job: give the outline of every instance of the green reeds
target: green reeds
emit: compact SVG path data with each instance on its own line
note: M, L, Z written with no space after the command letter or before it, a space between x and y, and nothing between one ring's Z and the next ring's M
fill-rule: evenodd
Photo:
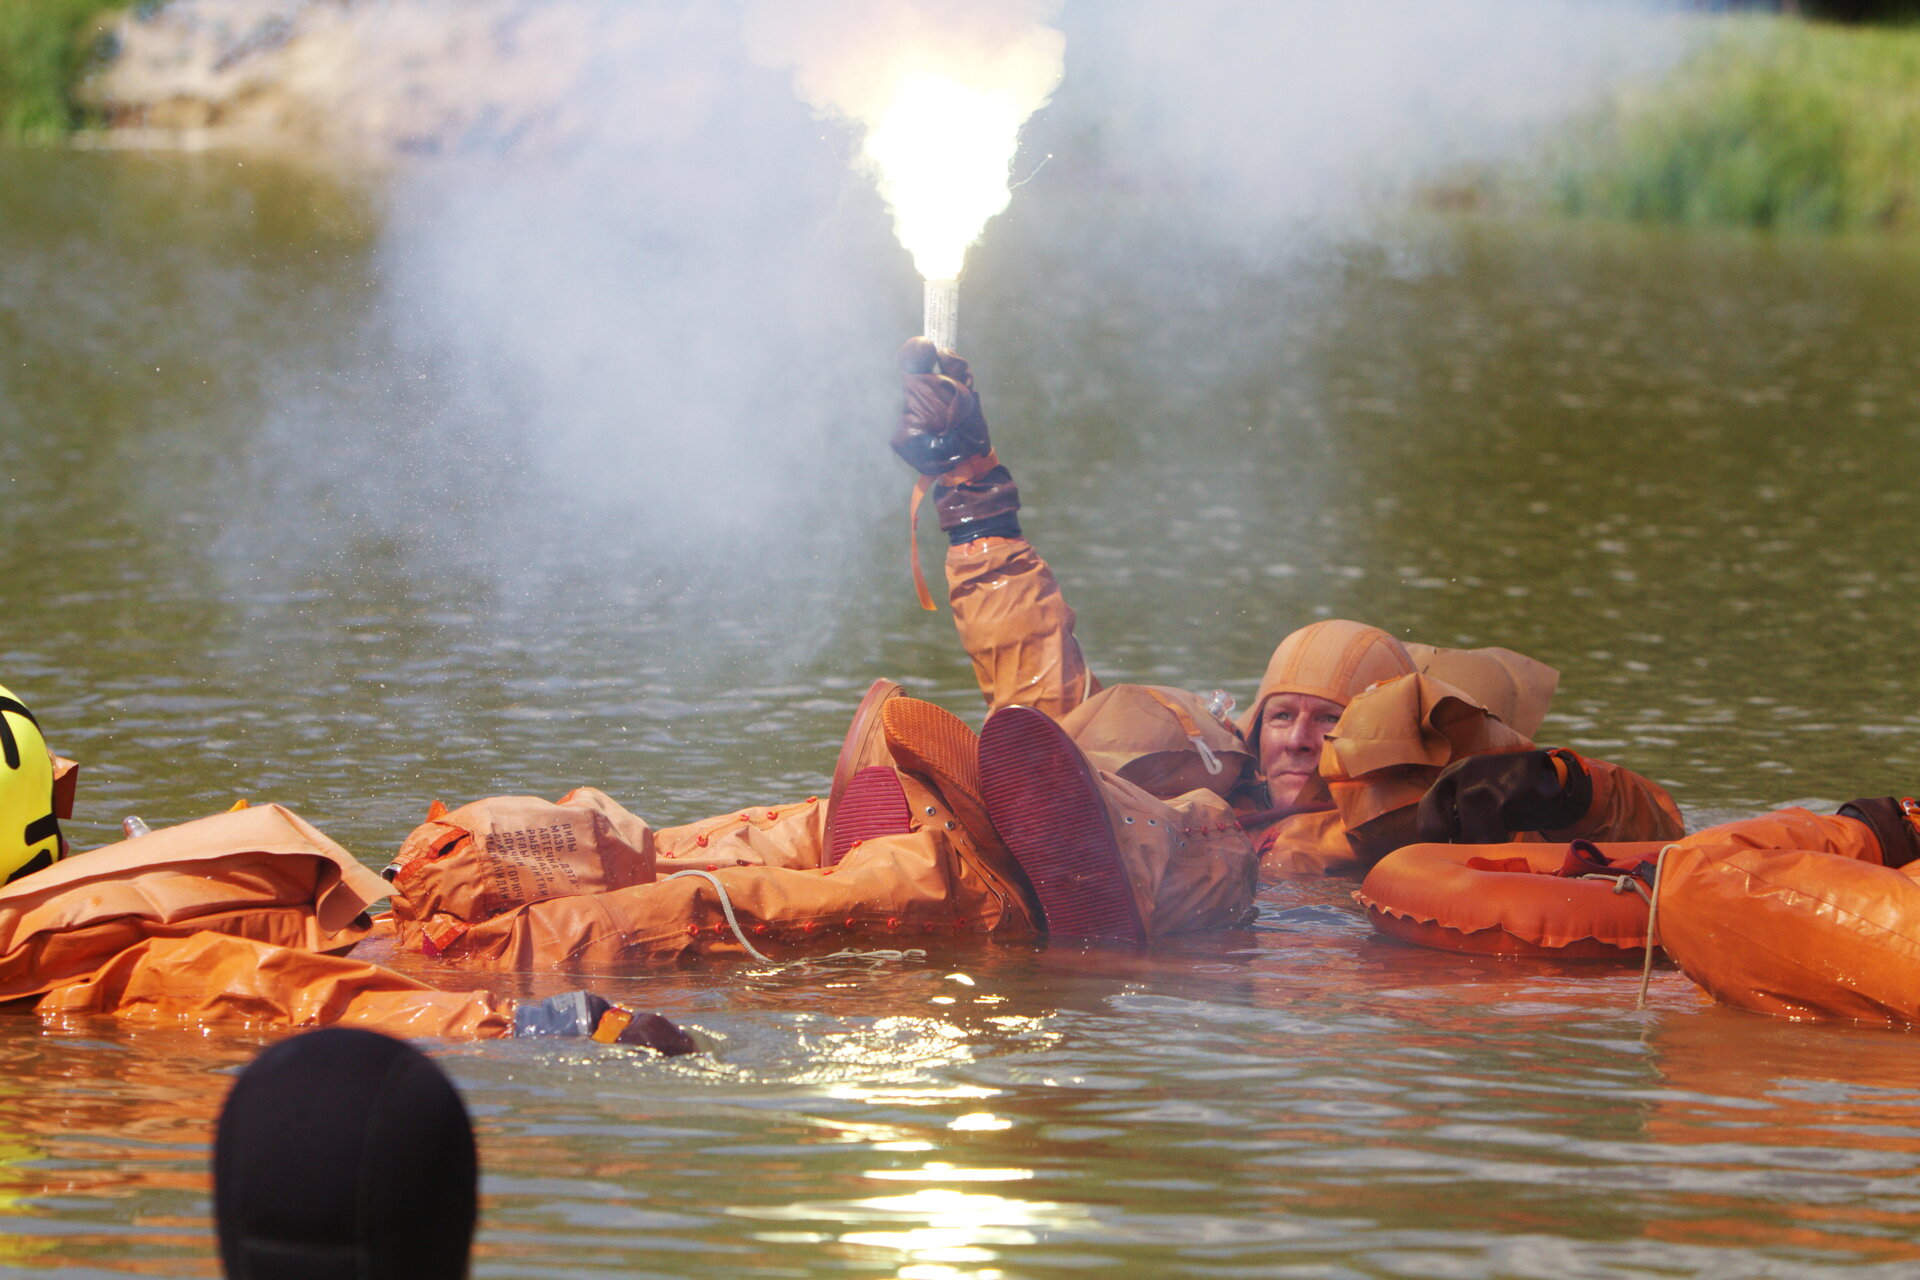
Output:
M0 0L0 140L47 141L67 135L81 120L70 91L84 69L97 34L94 20L104 12L127 7L127 0Z
M1558 147L1547 165L1552 196L1564 212L1607 217L1813 231L1920 228L1920 27L1844 27L1787 18L1714 20L1700 48L1664 80L1623 94Z

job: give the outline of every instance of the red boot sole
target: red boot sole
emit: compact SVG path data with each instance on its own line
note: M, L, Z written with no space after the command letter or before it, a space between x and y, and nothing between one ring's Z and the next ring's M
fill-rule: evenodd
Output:
M857 706L837 757L828 797L828 822L831 827L833 813L853 777L860 769L888 762L880 714L883 704L901 692L901 685L886 679L877 679L870 686Z
M822 866L835 866L856 843L881 836L908 833L912 828L911 812L897 774L888 766L873 766L859 770L852 775L829 819L827 849Z
M1027 707L1008 707L990 717L980 737L980 783L992 822L1035 888L1049 933L1055 936L1143 944L1147 939L1096 779L1083 756L1062 729L1043 713Z

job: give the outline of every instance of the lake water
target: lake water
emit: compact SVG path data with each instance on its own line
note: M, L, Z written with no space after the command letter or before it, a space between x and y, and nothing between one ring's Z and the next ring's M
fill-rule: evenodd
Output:
M907 475L885 452L892 344L913 325L916 282L895 264L808 309L778 288L731 351L712 334L696 280L680 328L569 330L566 316L663 285L657 247L566 266L473 231L461 183L386 191L225 158L0 151L0 476L5 502L0 674L84 768L76 841L104 844L130 812L160 826L251 799L284 801L378 867L431 801L596 784L658 823L819 792L858 692L883 673L979 723L980 705L946 619L916 609L901 561ZM1711 1007L1671 969L1636 1013L1637 972L1425 954L1374 939L1339 881L1267 889L1253 930L1191 938L1150 954L1022 945L767 969L713 964L591 982L703 1029L717 1052L672 1062L515 1043L436 1048L474 1107L486 1175L477 1275L1032 1277L1046 1275L1537 1277L1910 1275L1920 1263L1920 1044L1910 1034L1782 1023ZM1060 572L1100 675L1249 693L1276 639L1314 616L1354 616L1433 644L1508 644L1561 669L1561 691L1542 738L1629 764L1671 787L1695 825L1792 802L1912 791L1920 760L1915 671L1920 522L1905 469L1920 434L1915 254L1883 244L1441 219L1246 258L1184 238L1148 194L1036 180L974 255L961 322L1034 539ZM206 1138L230 1073L270 1036L0 1018L0 1271L211 1274ZM831 225L820 253L894 261L858 208ZM545 973L505 982L540 994L582 981Z

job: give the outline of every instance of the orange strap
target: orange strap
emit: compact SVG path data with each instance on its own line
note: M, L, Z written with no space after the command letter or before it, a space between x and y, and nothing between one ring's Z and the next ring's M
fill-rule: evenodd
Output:
M1190 738L1198 739L1202 736L1199 727L1183 707L1151 687L1145 687L1145 692L1172 714L1185 734Z
M419 940L422 953L430 957L440 956L470 930L470 925L446 916L438 916L422 928Z
M634 1013L618 1006L612 1006L605 1011L591 1034L591 1040L602 1043L616 1043L620 1034L636 1019Z
M917 543L917 529L920 506L929 490L936 484L950 488L975 480L1002 465L991 446L986 453L965 459L958 466L936 478L922 475L915 482L909 505L909 556L912 575L920 606L927 611L937 611L926 580Z

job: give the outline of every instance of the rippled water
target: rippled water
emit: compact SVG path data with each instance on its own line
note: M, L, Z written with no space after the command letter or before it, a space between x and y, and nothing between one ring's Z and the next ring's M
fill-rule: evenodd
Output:
M1670 970L1636 1013L1637 973L1456 958L1377 942L1332 882L1268 890L1257 927L1140 954L1021 946L761 970L714 965L593 982L705 1030L717 1052L674 1062L510 1044L440 1050L476 1110L487 1177L478 1274L1037 1276L1043 1274L1552 1277L1910 1275L1919 1262L1920 1096L1911 1035L1780 1023L1709 1007ZM973 717L979 708L946 620L916 610L899 563L904 480L885 455L886 346L833 370L860 411L774 468L818 499L727 523L726 509L764 500L764 459L741 453L695 507L612 443L575 470L613 473L552 536L555 460L500 422L454 423L438 410L474 385L457 346L409 347L425 313L394 304L402 209L376 193L213 159L0 153L0 459L6 491L1 675L85 764L79 841L107 841L125 812L173 822L249 797L286 801L377 866L431 800L594 783L661 822L818 791L857 693L882 673ZM1029 530L1062 574L1100 674L1249 692L1277 636L1313 616L1359 616L1431 643L1508 644L1560 667L1563 688L1544 736L1629 763L1670 785L1697 822L1789 801L1911 790L1920 755L1913 672L1916 519L1902 465L1920 430L1909 326L1920 296L1911 253L1882 245L1452 222L1319 249L1266 274L1189 243L1112 195L1036 182L976 256L963 313L1000 445L1027 493ZM210 1274L205 1143L226 1079L261 1036L0 1018L0 1267ZM1130 231L1098 244L1063 230L1118 211Z

